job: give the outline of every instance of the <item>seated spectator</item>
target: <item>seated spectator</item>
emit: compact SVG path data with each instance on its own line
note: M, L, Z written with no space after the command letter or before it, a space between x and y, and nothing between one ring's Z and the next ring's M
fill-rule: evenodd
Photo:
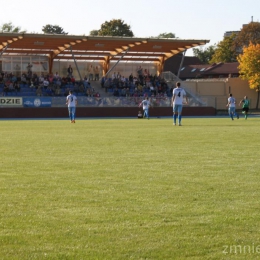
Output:
M98 101L102 98L100 98L100 94L101 93L98 92L94 93L93 98L94 96L97 101Z
M42 90L39 86L36 91L36 95L38 96L42 96Z
M49 96L53 96L53 91L51 87L49 85L46 90L46 94Z
M125 77L123 75L121 78L121 86L124 87L125 87L126 81Z
M43 74L38 78L39 84L43 86L44 79L45 79L43 75Z
M47 78L44 78L43 85L44 89L47 89L49 85L49 80L48 82Z
M55 96L61 96L61 91L60 87L57 87L55 91Z
M93 93L92 94L92 89L91 88L87 88L86 93L87 98L88 97L92 97Z
M12 93L14 91L14 87L12 82L10 82L8 86L8 92Z
M59 78L57 78L56 83L57 87L61 87L61 79Z
M66 77L66 83L69 84L71 83L71 78L70 77Z
M156 95L156 91L153 85L151 85L150 88L151 94Z
M8 85L6 84L4 84L3 93L4 96L8 95L9 89Z
M84 93L85 89L83 84L80 84L79 88L79 92L82 93Z
M69 94L70 89L68 88L66 88L64 92L64 96L68 96Z
M53 83L54 78L53 74L50 74L48 77L48 81L51 83Z
M111 77L112 79L112 80L116 78L117 77L116 72L114 72Z
M123 88L121 92L121 96L124 97L126 97L126 88Z
M107 93L107 89L111 87L111 82L109 78L106 78L105 83L104 81L104 86Z
M20 84L17 82L15 82L14 85L14 89L16 93L19 92L20 92L21 88L20 89Z
M83 79L83 84L86 90L90 85L90 83L87 77L85 75L84 81Z
M137 87L138 91L141 92L143 91L143 86L139 83Z
M30 88L32 89L36 88L35 87L33 80L31 80L30 83Z
M11 80L13 83L17 81L17 77L14 75L13 75Z
M126 97L130 97L131 96L129 88L126 88Z
M75 78L72 76L70 79L71 82L74 86L75 82Z
M26 84L27 80L26 81L26 77L23 73L21 77L21 82L24 84Z
M135 76L133 79L133 84L135 85L138 80Z
M61 82L61 86L66 86L68 81L67 82L67 77L62 77Z
M79 92L79 87L77 83L76 84L75 82L74 91L77 95Z
M113 91L113 96L118 97L119 97L119 92L118 88L115 88L114 93Z
M116 77L117 79L121 79L121 75L119 71L116 75Z
M162 93L162 86L160 84L158 87L158 92L159 94Z
M57 72L53 75L54 79L58 80L56 79L60 79L58 72Z

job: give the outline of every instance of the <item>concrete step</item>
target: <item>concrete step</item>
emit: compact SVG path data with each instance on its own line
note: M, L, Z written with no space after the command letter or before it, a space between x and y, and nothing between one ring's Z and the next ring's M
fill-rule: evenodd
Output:
M99 92L101 96L105 97L110 96L108 92L107 94L104 87L103 89L101 86L101 82L99 81L91 81L90 83L92 88L93 87L97 93L98 92Z

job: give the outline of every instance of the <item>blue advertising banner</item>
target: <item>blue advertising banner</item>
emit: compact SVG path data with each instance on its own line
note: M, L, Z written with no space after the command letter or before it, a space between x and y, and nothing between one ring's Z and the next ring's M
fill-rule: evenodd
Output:
M37 97L35 98L23 98L23 106L26 107L51 107L52 103L52 99L50 98L45 98Z

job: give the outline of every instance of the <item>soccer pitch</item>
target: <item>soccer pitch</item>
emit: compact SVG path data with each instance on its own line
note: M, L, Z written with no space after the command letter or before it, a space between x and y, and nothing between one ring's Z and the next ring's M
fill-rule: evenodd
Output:
M260 256L260 230L259 203L260 199L259 162L260 118L257 117L232 121L228 118L184 118L182 127L172 125L172 119L117 119L77 120L75 124L70 124L69 120L0 120L1 135L0 146L1 157L0 166L1 211L0 216L0 259L147 259L255 259Z

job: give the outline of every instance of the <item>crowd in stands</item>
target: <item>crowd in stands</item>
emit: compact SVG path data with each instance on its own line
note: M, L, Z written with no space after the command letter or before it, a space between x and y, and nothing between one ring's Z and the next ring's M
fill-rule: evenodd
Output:
M119 73L114 72L110 77L103 77L101 80L101 84L102 88L105 88L106 92L110 92L113 96L118 97L131 97L154 96L167 97L171 96L172 90L168 86L165 80L159 76L151 75L148 70L144 69L143 70L141 66L137 69L135 77L132 72L127 79Z
M61 77L57 72L54 74L46 74L42 73L39 77L36 73L32 73L28 68L28 72L18 76L12 73L2 72L0 74L0 89L3 96L14 95L20 95L22 91L27 93L31 92L36 96L68 96L69 90L73 90L76 95L88 96L93 97L97 97L101 95L91 86L90 80L86 77L81 81L76 81L71 72L65 77Z
M67 96L72 89L76 95L81 96L93 97L100 98L100 93L91 86L91 81L98 80L100 79L95 73L85 76L83 80L77 81L75 80L71 66L68 67L66 77L61 77L57 72L53 74L44 74L38 75L32 72L28 63L28 71L20 76L16 74L4 72L0 72L0 95L6 96L10 95L21 95L21 92L30 92L36 96L47 96L52 97ZM146 96L161 97L167 97L171 96L172 90L168 86L164 79L159 76L151 75L148 70L144 69L140 66L136 71L136 75L131 74L127 77L125 77L119 73L113 72L111 77L102 77L101 81L101 85L110 96L121 97L141 97Z

